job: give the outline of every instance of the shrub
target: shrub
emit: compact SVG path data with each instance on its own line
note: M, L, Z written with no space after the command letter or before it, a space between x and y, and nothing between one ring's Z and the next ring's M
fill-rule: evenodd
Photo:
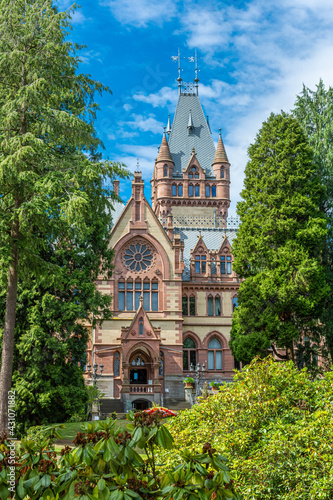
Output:
M229 459L229 465L237 487L246 500L270 500L275 499L294 500L300 498L304 500L332 500L333 493L333 372L328 372L322 380L312 381L305 370L297 371L292 363L279 363L270 358L256 360L235 375L235 383L222 386L218 394L207 399L202 399L201 404L183 412L173 420L169 428L174 440L174 449L163 453L159 458L169 466L176 461L180 462L181 458L177 451L185 446L198 452L205 442L210 442L212 446Z
M240 500L240 496L235 491L225 458L217 453L210 443L205 443L200 453L184 450L181 454L181 462L178 467L172 466L163 472L156 461L156 448L171 450L173 439L162 421L164 412L157 411L152 413L138 412L129 414L130 422L125 430L116 426L116 421L110 419L93 423L85 423L74 440L75 448L71 449L67 446L60 451L60 458L50 446L53 436L59 437L59 430L49 428L47 438L37 441L23 439L15 464L16 484L10 482L11 450L6 437L0 440L0 500L7 500L10 496L18 499L69 500L76 498L80 500L96 499L105 500L159 499L172 500L208 500L212 499L221 500L229 499ZM144 450L145 457L138 454L137 449Z

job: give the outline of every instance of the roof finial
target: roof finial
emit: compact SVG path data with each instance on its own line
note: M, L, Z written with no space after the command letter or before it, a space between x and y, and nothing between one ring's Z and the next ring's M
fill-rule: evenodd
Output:
M141 294L139 299L140 301L140 305L144 304L143 303L143 297Z
M166 134L166 128L164 125L163 130L164 137Z
M182 80L181 75L181 57L180 50L178 47L178 78L177 78L179 90L179 96L181 93L181 84Z
M221 137L221 128L219 128L219 137Z
M207 114L206 121L210 132L211 134L211 130L209 122L209 117Z
M198 94L198 81L199 83L198 75L198 71L201 71L199 70L198 69L198 62L197 53L197 49L195 49L195 80L194 78L195 86L195 91L197 96Z
M169 113L168 118L167 129L166 131L169 136L171 132L170 114Z
M138 159L137 157L137 162L136 169L137 171L141 171L140 170L139 157Z

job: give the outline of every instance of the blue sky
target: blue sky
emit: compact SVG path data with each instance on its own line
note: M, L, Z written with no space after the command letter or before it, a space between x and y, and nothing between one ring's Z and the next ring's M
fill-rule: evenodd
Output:
M194 79L194 65L188 59L197 47L200 72L199 94L204 111L208 114L215 144L220 127L231 166L231 206L229 214L234 214L242 187L249 143L254 141L261 124L271 112L288 111L292 108L297 94L301 92L303 83L313 89L321 77L326 86L333 85L333 0L260 0L240 1L112 0L81 0L82 7L73 16L72 40L88 46L80 52L81 62L80 71L88 74L111 88L113 94L98 98L101 107L96 125L97 132L105 146L105 157L125 163L131 172L135 171L138 157L146 186L146 196L150 200L150 181L157 152L169 112L173 118L177 99L177 64L170 59L180 50L182 55L182 77L186 82ZM120 193L125 202L130 193L130 182L122 182ZM61 9L67 9L72 3L66 0L58 0Z

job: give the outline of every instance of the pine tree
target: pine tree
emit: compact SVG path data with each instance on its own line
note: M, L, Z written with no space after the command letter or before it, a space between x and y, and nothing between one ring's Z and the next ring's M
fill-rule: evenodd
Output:
M315 91L313 91L303 85L303 91L297 98L293 113L299 122L313 150L317 174L320 177L322 184L326 186L321 203L321 208L327 217L328 223L328 233L324 253L324 262L327 279L330 286L330 293L322 313L321 320L323 327L323 339L330 354L331 362L333 358L333 246L333 88L329 87L327 91L321 79Z
M109 90L88 75L75 74L80 60L76 53L81 47L71 44L66 38L70 29L70 13L57 11L51 0L0 0L0 236L1 240L0 257L1 280L6 293L6 300L0 380L0 433L6 431L8 392L11 388L18 283L20 277L49 275L51 281L54 275L61 272L61 267L44 259L46 246L51 243L60 245L71 239L71 230L85 231L94 207L90 202L90 193L85 188L113 176L116 170L110 162L102 162L96 152L101 143L95 136L93 124L98 106L94 101L94 94Z
M296 360L294 345L303 338L320 334L319 320L324 301L328 293L328 287L322 261L322 251L327 233L325 217L319 207L323 194L323 189L315 172L312 152L296 119L282 113L277 115L272 114L259 131L255 143L249 147L249 161L245 170L244 189L241 194L243 200L236 205L241 224L233 245L234 268L242 280L238 296L238 304L233 317L231 348L236 359L248 363L256 354L265 355L271 349L281 348L287 351L279 357Z

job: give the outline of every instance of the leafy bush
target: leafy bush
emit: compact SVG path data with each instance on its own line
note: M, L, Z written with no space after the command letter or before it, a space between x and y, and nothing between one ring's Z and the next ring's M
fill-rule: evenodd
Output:
M83 432L79 432L74 440L75 448L66 447L61 450L60 458L52 448L53 437L61 437L59 428L49 428L39 440L22 439L20 451L17 455L15 467L16 483L10 481L11 449L6 438L0 439L0 500L13 499L15 489L15 499L70 500L74 498L81 500L95 499L106 500L159 499L172 500L222 500L229 499L240 500L240 496L234 492L233 482L229 473L225 458L217 453L210 443L205 443L200 453L184 450L181 454L181 463L176 468L174 465L162 472L156 460L156 448L171 450L173 440L168 430L162 422L163 412L157 411L151 414L143 412L130 413L126 431L116 426L116 421L110 419L93 423L86 423L82 425ZM144 450L145 455L141 456L136 449Z
M181 450L185 446L198 452L205 442L209 442L225 456L229 459L229 465L237 487L246 500L275 500L279 499L288 500L331 500L333 496L333 372L328 372L322 380L312 381L305 370L299 372L291 362L285 363L276 362L270 358L262 360L257 359L244 368L243 372L235 374L235 384L223 385L217 395L201 400L201 404L183 412L173 420L169 427L174 440L174 449L163 453L159 458L169 466L176 461L181 462L181 455L176 450Z

